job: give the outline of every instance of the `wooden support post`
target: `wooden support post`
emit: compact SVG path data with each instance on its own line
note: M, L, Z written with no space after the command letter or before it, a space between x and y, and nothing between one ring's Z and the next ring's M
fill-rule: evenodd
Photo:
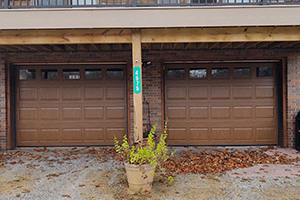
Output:
M141 37L140 30L136 29L133 29L132 36L132 54L133 76L133 95L134 117L134 143L141 142L143 138L143 107L142 102L143 104L142 83L142 68L141 66L142 62L141 41Z

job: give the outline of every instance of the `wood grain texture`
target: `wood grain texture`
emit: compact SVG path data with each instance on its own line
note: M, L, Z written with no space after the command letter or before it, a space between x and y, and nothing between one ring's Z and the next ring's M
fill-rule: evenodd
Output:
M143 100L143 91L141 86L141 92L138 94L134 93L133 95L134 115L134 142L141 141L143 138L143 104L142 106ZM134 29L132 33L132 63L133 61L132 67L140 67L141 69L141 77L140 81L142 82L142 73L141 62L142 58L141 51L141 37L140 30Z

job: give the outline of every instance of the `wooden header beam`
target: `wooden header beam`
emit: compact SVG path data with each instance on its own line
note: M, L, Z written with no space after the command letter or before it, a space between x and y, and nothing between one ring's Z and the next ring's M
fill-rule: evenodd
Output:
M264 42L287 41L296 41L300 40L300 27L240 27L236 28L180 28L158 29L141 29L142 39L142 43L173 43L214 42Z
M73 30L0 30L0 45L31 45L54 44L78 44L111 43L131 43L131 33L132 33L131 29L125 29L127 30L121 29L77 29Z
M185 43L226 42L255 42L300 41L300 27L238 27L234 28L175 28L149 29L145 28L140 30L141 32L141 43ZM85 29L63 30L59 29L55 30L0 30L0 45L21 45L62 44L92 44L127 43L131 44L132 40L132 29Z

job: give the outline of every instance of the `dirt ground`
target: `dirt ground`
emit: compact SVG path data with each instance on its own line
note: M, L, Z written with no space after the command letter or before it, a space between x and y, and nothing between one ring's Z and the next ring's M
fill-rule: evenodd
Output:
M179 174L173 173L175 182L171 184L167 181L165 177L159 173L155 173L153 188L150 194L129 194L126 179L126 175L123 164L115 154L111 148L89 147L90 148L27 148L12 150L14 151L1 152L0 163L0 199L48 199L122 199L206 199L300 199L300 165L298 161L288 164L261 164L246 168L234 169L225 173L207 174ZM281 155L290 158L299 158L300 154L296 150L290 149L270 149L264 153L276 156ZM172 150L177 150L175 156L181 156L185 151L194 152L201 152L205 149L173 147Z

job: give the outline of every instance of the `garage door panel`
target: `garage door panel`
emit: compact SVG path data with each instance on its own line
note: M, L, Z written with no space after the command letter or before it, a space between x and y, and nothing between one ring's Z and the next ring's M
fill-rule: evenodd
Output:
M19 111L19 119L22 120L37 120L38 118L38 112L37 110L39 109L35 108L20 108Z
M275 118L275 107L273 106L256 106L256 118Z
M236 87L237 86L233 87L233 99L251 99L253 96L253 87L251 86L246 86Z
M175 107L169 107L167 108L168 116L170 116L170 119L186 119L186 107L177 107L173 106Z
M242 128L234 128L233 135L233 139L236 140L247 140L245 141L253 140L254 132L253 128L251 127L249 128L246 127Z
M74 145L114 145L113 137L117 136L120 141L127 132L127 118L126 81L124 74L126 67L125 65L93 65L59 66L51 65L51 70L57 73L56 79L49 79L45 76L40 77L42 72L48 71L43 66L17 66L22 69L32 68L36 72L37 76L34 80L30 79L20 80L17 76L16 86L17 96L16 100L17 112L17 146L51 146ZM110 76L108 79L105 74L86 77L86 69L90 72L89 75L93 72L104 72L112 67L115 69L120 68L122 72L122 77ZM76 74L72 74L75 68L77 69ZM62 72L66 72L64 80Z
M38 142L38 130L36 129L19 129L18 132L19 133L19 137L18 138L20 142Z
M37 88L19 88L19 100L28 101L36 101L38 99L38 95Z
M106 107L106 119L124 119L125 117L125 107Z
M255 91L256 98L266 99L270 98L274 98L274 86L256 86Z
M227 106L223 106L225 107L211 107L211 115L213 119L227 119L231 117L231 110L230 110L231 108Z
M108 127L106 131L106 140L111 142L111 143L113 142L115 137L119 140L122 140L124 135L125 135L125 129L123 128L118 128Z
M65 142L77 142L82 140L83 139L82 136L82 129L63 129L62 132L62 140Z
M59 99L59 88L40 88L39 91L40 100L45 101L58 101Z
M189 107L189 119L208 119L209 115L209 108L207 107L203 107L199 106L201 107Z
M210 133L211 140L231 140L231 129L229 128L225 128L222 127L218 128L212 128L211 131L211 135Z
M41 129L40 134L40 141L43 142L59 142L60 140L60 130L58 129Z
M104 141L104 132L102 128L85 128L84 131L84 136L85 136L84 140L87 141Z
M67 120L77 120L81 119L81 115L82 111L80 107L75 108L77 107L73 108L63 108L62 111L62 119Z
M256 128L256 139L262 141L272 141L274 140L276 136L276 132L275 128L271 127L258 127L260 128Z
M214 86L210 88L210 91L211 99L230 99L230 87L216 87Z
M105 96L107 100L125 100L125 87L107 87L105 90Z
M85 107L84 110L84 119L89 119L98 120L103 119L104 114L103 113L103 107Z
M84 88L84 100L103 100L103 88L101 87L97 87L93 88L89 87L88 88Z
M167 87L166 94L166 98L169 100L175 100L186 99L186 87L181 87L177 86L179 87Z
M81 88L62 88L62 100L67 100L71 101L76 100L81 100Z
M208 87L191 86L189 87L188 88L188 99L198 100L199 98L199 100L204 99L208 99Z
M189 139L191 140L195 140L208 141L209 139L209 128L190 128L189 131L188 136L189 134Z
M41 121L42 120L59 120L59 108L40 108Z
M180 145L252 145L258 144L260 145L277 144L277 94L275 74L277 63L245 63L213 63L181 64L165 64L166 69L165 80L166 95L165 96L165 111L168 122L168 140L169 144ZM188 74L194 69L205 69L206 73L205 78L197 78L186 76L182 76L175 81L169 77L167 72L174 69L181 69L182 73ZM256 73L258 68L264 71L266 67L275 73ZM221 74L211 75L217 71ZM184 97L187 92L188 98ZM186 87L188 91L184 91ZM182 108L187 108L187 111Z
M187 129L185 128L169 128L168 131L169 132L168 139L173 140L183 140L187 138Z
M253 107L251 106L234 106L233 109L233 114L234 118L252 118L253 114Z

